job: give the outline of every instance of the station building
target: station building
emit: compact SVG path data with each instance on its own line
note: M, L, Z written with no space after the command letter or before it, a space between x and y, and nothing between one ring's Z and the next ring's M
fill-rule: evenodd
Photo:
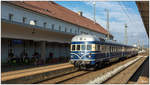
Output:
M2 1L1 4L1 56L2 64L7 63L8 59L8 55L11 49L12 51L16 57L20 57L22 52L26 52L28 55L28 57L32 57L32 55L36 52L38 52L41 56L43 60L46 60L50 53L53 53L53 57L56 59L60 58L60 57L65 59L66 58L70 56L70 42L73 36L80 34L89 34L97 36L97 37L105 39L106 38L108 33L103 27L91 20L87 18L82 15L82 12L76 13L51 1ZM110 38L113 39L113 35L110 35Z

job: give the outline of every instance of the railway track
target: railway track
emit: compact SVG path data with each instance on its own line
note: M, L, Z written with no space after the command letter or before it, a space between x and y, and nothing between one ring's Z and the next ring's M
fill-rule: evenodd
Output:
M86 74L91 73L88 71L77 71L73 72L59 76L46 80L39 82L37 83L44 84L60 84L67 81L77 77L79 77Z
M37 82L35 83L46 84L82 84L89 83L86 81L92 80L100 76L102 76L108 72L113 70L117 68L117 67L127 63L128 62L129 62L137 58L138 57L132 57L123 61L117 62L110 65L106 66L103 68L99 69L95 71L79 71L77 70L73 72L69 73L54 77L54 78L47 79L43 81Z

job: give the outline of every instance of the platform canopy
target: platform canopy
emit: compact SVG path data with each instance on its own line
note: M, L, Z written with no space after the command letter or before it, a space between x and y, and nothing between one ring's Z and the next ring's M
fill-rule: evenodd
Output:
M136 1L137 6L143 21L145 28L147 32L148 37L149 35L149 1Z

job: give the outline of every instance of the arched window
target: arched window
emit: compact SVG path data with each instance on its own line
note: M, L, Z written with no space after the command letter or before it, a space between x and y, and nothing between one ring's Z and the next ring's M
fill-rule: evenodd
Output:
M13 21L13 14L9 14L9 21Z
M26 23L27 18L25 17L23 17L22 20L23 23Z
M47 23L45 21L43 24L44 29L45 28L46 28Z

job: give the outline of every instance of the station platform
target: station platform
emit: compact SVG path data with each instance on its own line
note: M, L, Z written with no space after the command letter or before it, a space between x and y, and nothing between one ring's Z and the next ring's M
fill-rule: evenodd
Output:
M24 66L20 67L12 68L14 70L12 71L9 70L8 72L8 68L2 71L1 76L2 85L3 84L29 84L37 82L44 79L53 77L59 75L63 73L68 72L74 69L73 67L74 66L68 63L62 63L60 64L49 65L35 66L37 67L30 66L22 67Z
M149 57L148 57L143 66L143 68L141 72L141 74L137 81L137 84L149 84Z
M149 84L149 55L147 58L145 55L146 59L144 62L134 74L128 82L128 84Z
M35 68L44 66L55 65L65 63L67 62L60 62L58 63L45 64L37 65L32 64L24 65L18 65L20 64L16 65L7 65L9 64L3 65L1 67L1 71L2 73L12 71L14 71L26 69Z

